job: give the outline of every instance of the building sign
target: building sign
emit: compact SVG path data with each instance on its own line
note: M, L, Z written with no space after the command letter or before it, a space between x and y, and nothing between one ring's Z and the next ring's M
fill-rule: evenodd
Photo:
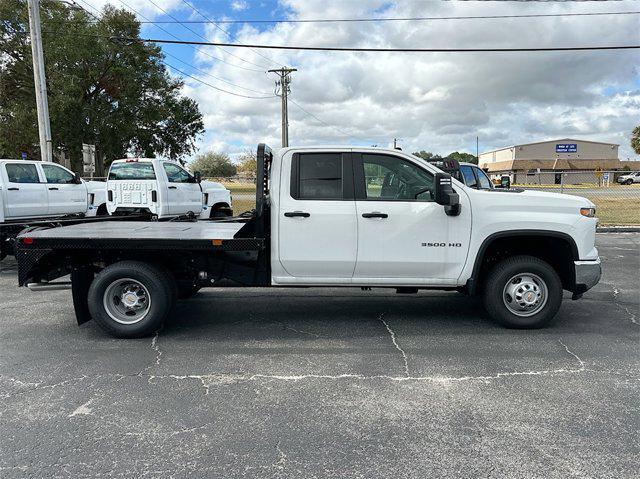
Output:
M577 144L568 144L562 143L564 144L556 144L556 153L576 153L577 151Z

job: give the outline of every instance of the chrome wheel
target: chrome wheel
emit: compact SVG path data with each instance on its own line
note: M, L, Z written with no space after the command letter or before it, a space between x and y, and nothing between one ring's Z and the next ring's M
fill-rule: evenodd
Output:
M519 317L528 317L534 315L544 307L547 301L548 295L548 291L546 283L537 275L530 273L521 273L511 277L504 287L503 292L503 301L508 310Z
M128 278L124 278L112 282L106 289L103 298L104 309L113 320L119 323L129 325L134 324L142 320L149 312L151 305L151 297L148 290L143 284L136 280Z

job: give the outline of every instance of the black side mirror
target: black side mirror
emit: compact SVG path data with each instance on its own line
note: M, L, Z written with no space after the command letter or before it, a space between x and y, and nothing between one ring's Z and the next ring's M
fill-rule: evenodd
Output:
M446 173L436 173L435 178L435 202L441 205L445 206L445 213L450 216L457 216L460 212L459 196L453 189L451 176Z
M196 183L201 183L202 179L201 174L199 171L195 171L193 175L193 177Z
M79 173L76 172L74 176L74 181L72 181L76 184L81 184L82 182L82 180Z

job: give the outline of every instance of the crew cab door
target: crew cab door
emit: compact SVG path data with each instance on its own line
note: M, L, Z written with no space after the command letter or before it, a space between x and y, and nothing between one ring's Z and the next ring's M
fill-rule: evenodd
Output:
M278 253L282 267L287 273L301 282L325 284L350 282L355 267L357 239L357 225L353 195L352 171L350 153L336 152L299 152L283 163L280 193L280 205L277 212L279 224Z
M169 204L169 213L173 215L180 215L192 212L197 215L201 213L203 202L203 197L200 185L188 171L176 164L171 162L163 162L163 168L167 178L167 196Z
M460 194L462 206L461 214L457 216L446 216L444 207L434 202L435 188L434 175L418 162L387 154L369 153L353 154L358 235L357 260L353 279L354 283L394 285L410 284L415 285L438 285L455 283L464 266L469 245L471 216L466 195Z
M47 216L47 204L47 191L44 183L42 183L36 165L32 163L22 162L17 161L5 163L2 169L3 180L3 189L2 193L4 197L5 211L5 218L10 219L29 217Z
M88 198L86 185L83 182L77 183L74 174L68 170L60 166L53 164L42 164L38 166L42 169L44 178L46 182L47 196L49 205L48 210L48 215L58 215L86 213L88 206Z

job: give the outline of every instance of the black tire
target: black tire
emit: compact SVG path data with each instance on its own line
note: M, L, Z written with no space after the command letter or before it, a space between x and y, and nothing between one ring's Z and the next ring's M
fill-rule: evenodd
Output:
M633 184L633 180L629 179L625 181L625 185L629 185Z
M187 282L178 282L177 287L177 299L182 300L188 299L196 295L201 288L201 286L195 285L191 283Z
M108 213L108 211L106 205L107 204L102 204L97 208L96 217L102 217L110 215Z
M175 303L176 292L175 281L168 271L164 268L147 263L135 261L122 261L108 266L97 275L90 286L88 294L88 304L91 315L102 329L110 335L121 338L133 338L146 336L154 333L161 329L167 317L170 313ZM133 281L143 286L148 297L147 307L140 319L132 319L132 323L124 324L116 319L104 306L108 300L104 297L110 287L125 279ZM114 296L113 304L117 304L121 301ZM113 309L121 306L108 306Z
M563 293L562 283L556 271L547 263L535 257L523 255L512 257L504 260L495 265L486 277L483 294L484 305L486 310L493 319L505 327L520 329L530 329L541 328L550 324L555 317L561 305ZM520 274L526 275L527 273L535 276L546 285L546 301L542 303L538 310L533 314L527 311L521 311L520 314L532 314L528 316L521 316L511 311L506 303L513 303L514 307L518 304L503 298L510 298L511 296L505 293L509 285L517 285L519 280L509 281L516 276Z
M224 205L214 205L211 210L210 215L210 219L217 218L225 218L233 216L233 212L231 208L223 204Z

